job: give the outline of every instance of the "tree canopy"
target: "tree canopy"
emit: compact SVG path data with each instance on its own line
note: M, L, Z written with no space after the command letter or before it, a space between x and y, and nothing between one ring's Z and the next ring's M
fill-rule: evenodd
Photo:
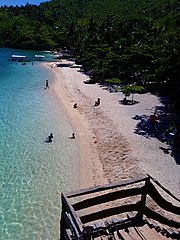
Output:
M104 81L107 79L121 79L129 84L135 81L142 81L150 86L155 82L160 86L160 89L168 92L172 98L180 92L179 74L180 68L180 53L179 49L180 41L180 17L178 0L150 0L146 1L142 0L70 0L50 0L52 1L42 3L38 6L27 3L25 6L4 6L0 8L0 46L6 47L43 50L47 50L57 48L68 48L76 58L82 62L84 68L92 70L97 81Z

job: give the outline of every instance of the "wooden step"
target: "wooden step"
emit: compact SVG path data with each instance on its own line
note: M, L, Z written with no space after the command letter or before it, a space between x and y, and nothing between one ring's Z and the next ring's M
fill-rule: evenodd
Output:
M114 233L114 239L117 240L122 239L121 237L120 239L116 230Z
M132 239L127 232L123 229L119 231L124 240L132 240Z
M145 225L136 227L139 232L140 230L141 234L146 238L144 239L151 240L166 240L167 238L167 237L162 235L162 234L157 232L154 228L149 228L149 227L146 223Z
M128 228L128 232L124 230L125 229L120 230L120 234L121 234L124 240L133 240L131 239L136 240L142 240L142 239L138 234L133 227L129 227L131 228Z
M129 229L128 227L130 235L132 238L133 239L140 240L144 240L143 236L140 232L136 227L130 227Z

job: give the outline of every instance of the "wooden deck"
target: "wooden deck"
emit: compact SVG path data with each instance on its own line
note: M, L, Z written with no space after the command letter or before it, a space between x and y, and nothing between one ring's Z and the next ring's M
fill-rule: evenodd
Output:
M62 240L66 239L89 240L93 239L98 240L108 239L115 240L161 240L170 238L173 239L180 239L180 207L174 205L168 201L158 192L157 187L163 191L176 201L179 204L180 200L173 195L159 183L149 176L143 178L137 179L99 186L70 193L61 193L62 209L60 227L61 234L60 239ZM157 212L147 205L150 198L158 207L162 209L162 213ZM163 212L169 212L172 217L168 219L167 214L164 217ZM159 224L160 226L152 224L151 220Z

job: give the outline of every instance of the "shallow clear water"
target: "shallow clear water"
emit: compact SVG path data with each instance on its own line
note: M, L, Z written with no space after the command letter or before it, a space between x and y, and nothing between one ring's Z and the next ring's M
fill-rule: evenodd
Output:
M13 54L22 54L22 52L14 51L11 49L0 49L0 194L0 239L4 240L9 239L15 240L20 239L31 239L59 239L60 201L60 192L68 191L79 187L78 178L79 150L76 141L68 139L73 130L63 113L60 106L51 90L44 90L45 83L45 79L49 79L49 83L53 82L53 77L52 73L42 66L40 62L28 63L22 66L21 63L11 62L7 59ZM46 138L51 132L54 132L54 138L52 143L47 143ZM35 54L28 51L27 54Z

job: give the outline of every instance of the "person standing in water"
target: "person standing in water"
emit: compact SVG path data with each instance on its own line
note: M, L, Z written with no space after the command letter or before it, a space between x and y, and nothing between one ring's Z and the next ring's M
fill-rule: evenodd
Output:
M49 89L49 83L47 79L46 81L46 85L45 89Z
M53 134L52 132L48 137L49 142L52 142Z

